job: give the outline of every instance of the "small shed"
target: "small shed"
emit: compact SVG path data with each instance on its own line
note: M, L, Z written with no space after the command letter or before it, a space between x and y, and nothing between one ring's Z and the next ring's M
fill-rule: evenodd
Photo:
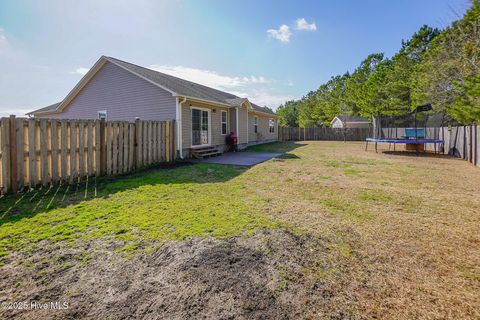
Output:
M335 128L369 128L370 124L370 120L366 118L358 116L354 116L342 115L340 116L336 116L331 122L332 127Z

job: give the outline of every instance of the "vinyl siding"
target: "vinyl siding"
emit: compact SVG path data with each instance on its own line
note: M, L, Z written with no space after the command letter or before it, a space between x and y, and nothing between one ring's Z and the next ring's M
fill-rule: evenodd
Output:
M245 106L241 106L243 107L239 107L238 111L239 121L239 131L237 135L238 135L238 142L239 144L243 144L248 142L248 118L247 107Z
M249 113L249 126L248 130L249 134L249 142L269 141L278 139L277 120L276 118L267 116L261 114ZM270 134L269 130L269 120L271 119L275 120L275 132ZM256 134L254 131L254 116L258 117L258 131Z
M142 120L164 120L175 119L176 113L176 100L170 93L127 71L109 62L107 62L66 108L62 113L58 114L45 115L44 117L50 118L71 119L97 119L99 111L107 110L107 120L119 120L134 121L137 116Z
M183 149L185 150L191 147L191 108L196 107L210 110L211 122L211 139L212 137L211 146L221 146L225 145L226 135L221 135L221 110L227 111L227 134L235 128L235 124L231 125L231 118L230 113L235 111L234 110L226 107L220 106L214 106L197 102L187 100L186 102L182 104L182 128L183 126L182 135ZM216 111L212 112L214 108Z

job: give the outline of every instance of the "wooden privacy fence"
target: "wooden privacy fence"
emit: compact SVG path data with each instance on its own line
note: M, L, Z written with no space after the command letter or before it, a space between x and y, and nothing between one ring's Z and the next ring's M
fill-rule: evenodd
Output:
M320 127L301 128L297 127L287 127L279 126L278 135L280 141L291 141L314 140L325 140L348 141L364 141L368 137L370 129L368 128L342 128Z
M442 153L451 155L468 161L477 166L480 166L480 126L470 126L442 127L424 127L426 139L440 139L445 141L444 146L439 148ZM405 128L384 128L382 131L383 137L402 138L405 134ZM425 146L426 150L434 151L436 147L432 144L426 144Z
M466 160L477 166L480 166L480 126L459 126L455 127L429 127L425 128L426 139L441 139L445 141L443 148L441 152ZM342 128L320 127L303 128L293 127L285 127L279 126L278 135L280 141L324 140L351 141L363 141L372 134L372 129L368 128ZM402 138L405 134L405 128L382 128L382 137L397 138ZM435 146L432 144L425 144L426 150L434 151Z
M133 123L121 121L83 120L29 119L12 117L0 119L0 185L1 193L16 192L26 187L34 188L40 185L46 186L60 182L75 183L90 176L113 175L126 173L144 166L156 163L174 161L176 156L175 139L175 121L142 121L138 120Z

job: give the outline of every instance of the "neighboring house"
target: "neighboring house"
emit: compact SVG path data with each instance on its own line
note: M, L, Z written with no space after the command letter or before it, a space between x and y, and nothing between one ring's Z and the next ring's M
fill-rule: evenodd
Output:
M331 122L332 127L335 128L369 128L370 124L370 121L366 118L355 116L351 116L343 115L341 116L336 116Z
M66 97L61 102L30 112L29 115L39 118L80 119L98 119L130 121L140 120L176 120L177 128L177 150L180 158L191 156L192 149L213 147L223 151L227 134L233 132L237 135L240 148L253 144L269 142L278 140L278 116L269 109L257 105L244 98L172 76L110 57L102 56Z

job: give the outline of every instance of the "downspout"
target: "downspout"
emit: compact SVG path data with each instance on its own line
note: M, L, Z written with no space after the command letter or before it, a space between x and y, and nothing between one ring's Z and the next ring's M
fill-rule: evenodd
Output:
M238 120L239 115L239 111L238 107L234 108L236 109L236 130L237 140L240 141L239 134L239 118Z
M186 97L183 98L183 102L182 100L181 102L179 97L176 97L176 108L177 128L177 147L179 154L180 159L184 159L183 152L183 146L182 135L183 131L182 122L182 106L186 101Z
M247 105L246 107L247 115L246 119L247 118L246 124L247 126L246 130L247 134L247 145L249 142L249 109Z

